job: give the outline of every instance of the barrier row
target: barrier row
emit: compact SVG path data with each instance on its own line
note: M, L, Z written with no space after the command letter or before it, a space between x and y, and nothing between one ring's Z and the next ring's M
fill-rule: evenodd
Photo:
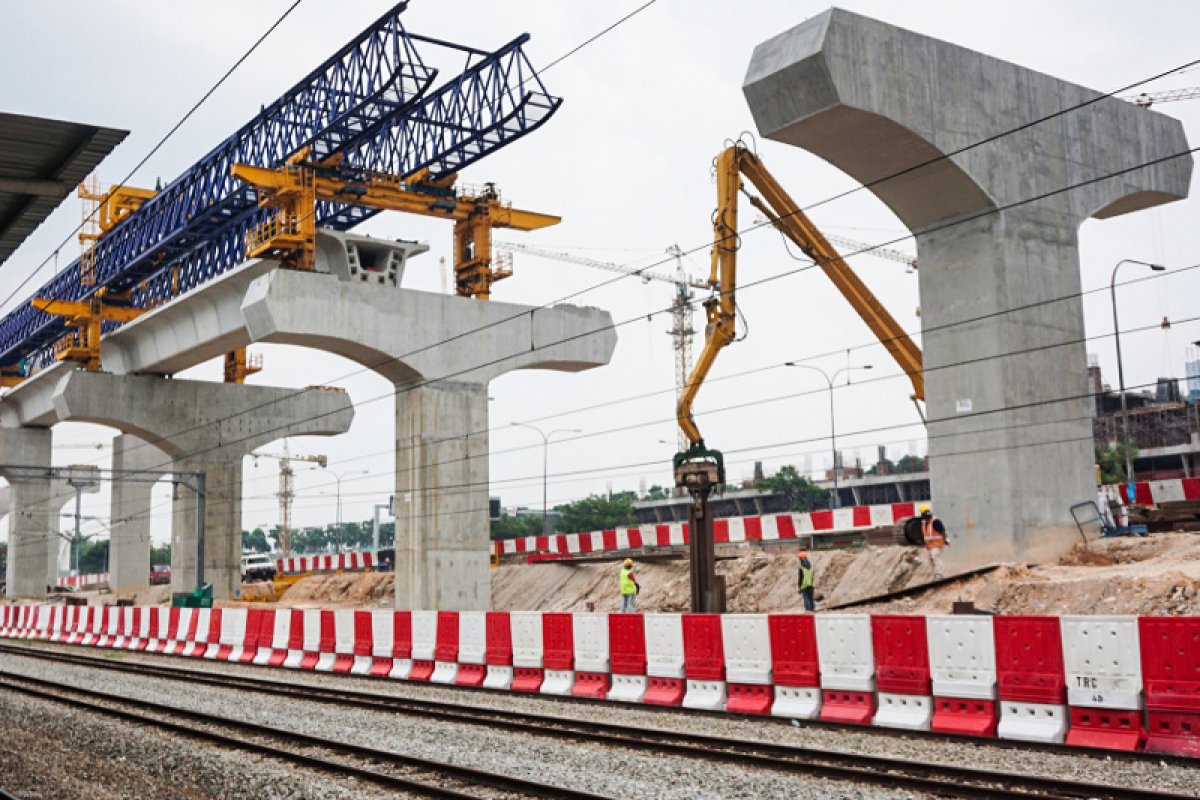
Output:
M1136 502L1141 505L1153 506L1168 502L1174 502L1190 500L1200 500L1200 478L1185 478L1158 481L1140 482L1135 483L1135 494Z
M1200 755L1200 617L802 615L798 614L628 614L287 609L98 608L30 605L2 607L0 635L267 665L515 691L754 714L1102 748Z
M354 552L352 553L298 556L276 559L276 570L286 574L295 573L330 571L351 571L372 568L377 565L375 552Z
M850 532L890 526L915 514L915 503L901 503L888 505L866 506L787 514L722 518L714 521L714 538L717 543L733 543L797 539L815 533ZM645 546L665 547L687 545L689 535L687 523L668 523L582 533L523 537L494 541L492 545L493 552L503 555L522 554L547 554L574 555L615 550L638 549Z
M109 573L90 574L71 576L65 576L57 578L57 586L60 588L79 588L96 585L107 584L109 580Z

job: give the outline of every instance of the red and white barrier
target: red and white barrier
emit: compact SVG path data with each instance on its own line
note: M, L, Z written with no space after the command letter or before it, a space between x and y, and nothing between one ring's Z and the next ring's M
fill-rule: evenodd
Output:
M465 685L780 716L1035 741L1200 756L1200 617L1045 617L704 614L598 614L288 609L89 608L48 605L0 606L0 636L162 652L222 661L371 675L380 678L455 681Z
M66 588L81 589L94 586L104 585L109 582L109 572L101 573L59 577L56 584L58 588Z
M1189 500L1200 500L1200 478L1194 477L1159 481L1139 482L1135 483L1135 499L1138 504L1150 506L1157 505L1167 502L1173 502ZM1125 496L1121 487L1122 492L1121 497Z
M296 556L276 559L276 569L279 573L290 574L317 572L331 572L360 571L376 567L378 563L375 552L354 552L350 553Z

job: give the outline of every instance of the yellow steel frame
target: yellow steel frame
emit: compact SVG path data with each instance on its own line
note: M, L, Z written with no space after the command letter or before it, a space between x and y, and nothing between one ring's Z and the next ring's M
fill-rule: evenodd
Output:
M454 220L454 252L457 295L488 300L492 283L512 275L508 266L492 259L492 229L511 228L528 232L560 223L561 217L516 209L502 200L492 183L479 190L454 191L454 174L431 182L425 169L407 178L391 174L371 173L353 181L332 171L338 162L307 163L307 148L294 155L284 167L278 169L239 164L233 166L231 175L257 188L260 205L278 210L266 223L247 234L247 256L279 259L287 267L312 270L314 262L315 234L314 210L316 201L328 201Z
M59 339L54 346L55 360L80 362L85 370L99 371L101 367L100 344L103 321L129 322L147 311L127 305L128 295L109 295L106 289L101 289L84 301L69 301L50 298L33 298L30 302L36 308L46 313L65 318L68 326L74 329L71 333Z
M909 377L914 389L913 400L924 400L922 353L913 341L768 171L758 157L739 144L722 151L716 161L718 205L713 218L714 239L709 285L719 292L704 303L708 321L705 346L678 399L676 411L679 426L691 444L703 447L703 441L692 414L693 402L719 351L730 343L735 336L737 251L739 244L738 221L738 194L745 191L742 181L743 175L764 195L761 199L746 193L752 204L821 268Z
M259 354L247 354L247 349L243 347L227 353L224 358L224 383L243 384L248 376L262 371L262 359Z

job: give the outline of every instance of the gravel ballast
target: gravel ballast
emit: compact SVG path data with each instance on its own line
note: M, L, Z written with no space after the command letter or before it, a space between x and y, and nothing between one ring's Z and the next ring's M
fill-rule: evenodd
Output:
M579 743L485 728L265 696L183 682L136 676L3 654L0 658L1 670L90 689L125 695L340 740L617 797L694 798L911 798L915 794L720 763L702 763L693 759ZM223 666L188 659L186 666ZM369 685L356 681L355 688L364 689Z

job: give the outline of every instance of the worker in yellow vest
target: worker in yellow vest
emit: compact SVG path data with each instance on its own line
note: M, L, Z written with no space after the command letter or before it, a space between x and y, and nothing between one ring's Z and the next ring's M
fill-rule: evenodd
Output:
M623 613L636 611L636 597L640 589L633 572L633 559L626 558L621 569L619 584L621 599L620 611Z
M796 554L799 560L798 583L798 589L803 599L805 610L811 613L815 611L815 600L814 596L815 580L815 571L808 557L808 553L801 551Z
M922 504L919 509L922 526L923 540L933 572L934 579L939 580L943 577L942 554L942 549L949 545L944 525L938 518L933 516L930 504Z

